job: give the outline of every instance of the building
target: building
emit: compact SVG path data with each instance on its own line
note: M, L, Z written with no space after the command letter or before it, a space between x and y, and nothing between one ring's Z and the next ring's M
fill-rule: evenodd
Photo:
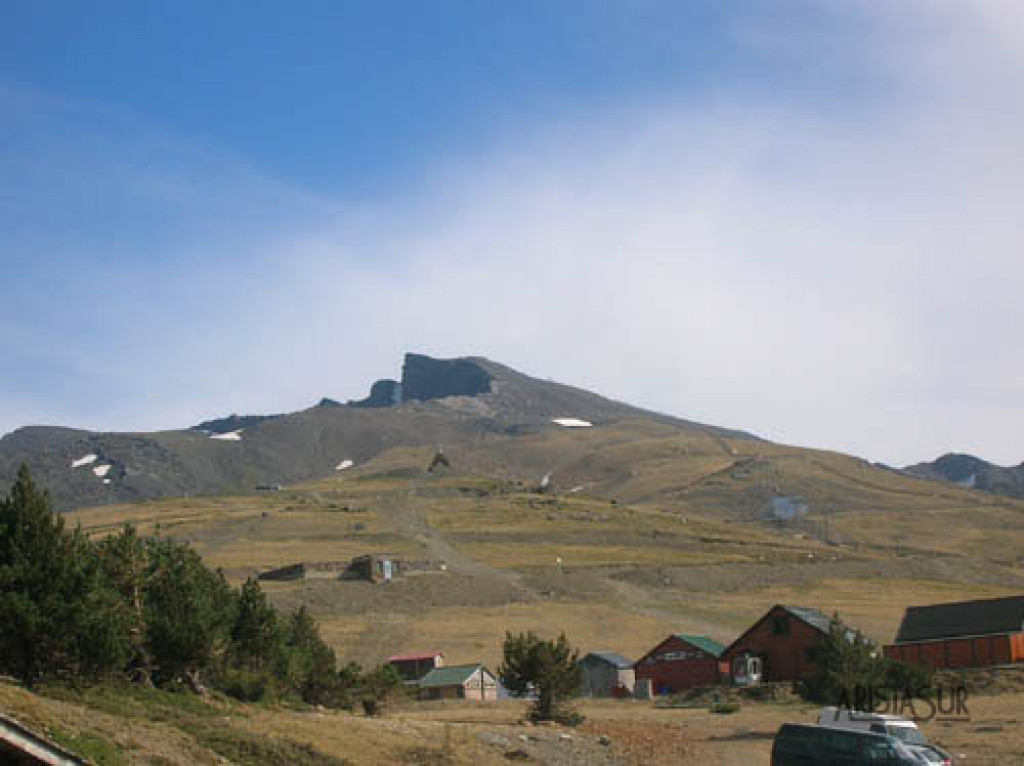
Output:
M481 664L466 665L436 668L428 673L419 681L420 699L427 700L449 700L462 699L478 701L496 701L498 697L498 683L494 675Z
M887 657L933 668L959 668L992 666L1024 662L1024 595L1003 598L910 607L906 611L897 634L895 644L883 648Z
M347 579L368 580L375 583L384 582L389 582L403 572L404 568L396 556L389 554L368 554L352 559L349 565L341 575L341 579Z
M724 647L712 639L702 636L676 634L668 637L636 662L634 668L637 682L644 680L650 682L651 690L654 694L669 694L697 687L717 685L729 670L722 667L721 658Z
M0 713L0 763L15 766L85 766L89 762L71 753L61 746L5 714Z
M749 677L752 658L760 659L761 678L767 682L804 680L817 671L812 654L830 630L831 619L821 611L806 607L775 605L723 651L722 658L727 666L730 679L736 682ZM848 638L853 639L854 634L848 631Z
M590 652L579 662L581 685L581 695L592 697L627 697L632 696L635 684L633 662L615 653L606 651Z
M439 652L427 652L390 656L386 663L394 667L404 681L419 681L432 670L443 667L443 654Z

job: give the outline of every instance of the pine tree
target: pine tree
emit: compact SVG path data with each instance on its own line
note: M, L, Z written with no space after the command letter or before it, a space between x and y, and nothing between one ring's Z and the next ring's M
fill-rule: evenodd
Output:
M305 606L300 606L289 618L284 629L285 662L286 668L283 673L292 688L299 692L304 701L311 704L332 704L340 689L335 652L321 639L318 627Z
M146 623L143 596L146 581L148 554L145 540L139 537L133 526L127 523L119 534L105 539L99 545L99 557L101 570L109 588L118 594L121 620L126 640L127 668L131 676L147 685L151 684L152 661L146 649Z
M516 635L508 631L503 646L503 662L498 672L503 684L512 692L521 696L533 691L538 695L530 715L536 720L554 720L569 721L579 718L566 706L566 701L577 693L580 681L578 662L578 652L571 647L564 633L555 640L542 640L532 632Z
M187 545L161 539L150 538L146 541L147 559L143 597L145 620L145 648L154 665L155 674L160 682L183 678L197 689L200 671L223 657L227 647L236 603L232 592L221 572L208 569L195 551Z
M83 675L105 672L117 668L125 656L116 595L105 587L93 546L79 529L68 533L62 518L52 514L48 494L37 488L26 466L22 466L9 496L0 503L0 626L0 668L19 677L30 686L44 676L61 673Z
M282 644L276 611L267 602L266 597L255 578L249 578L240 590L237 599L234 622L231 631L231 650L234 660L243 667L252 671L260 671L274 669L281 656Z

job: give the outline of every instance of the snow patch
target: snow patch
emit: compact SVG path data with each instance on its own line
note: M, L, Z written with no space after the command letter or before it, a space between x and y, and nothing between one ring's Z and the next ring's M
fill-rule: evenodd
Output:
M977 484L977 474L972 474L964 479L955 483L966 488L975 488Z
M103 464L97 466L92 469L93 472L96 476L101 478L105 477L112 467L112 465L108 464Z
M336 466L335 470L345 470L354 466L354 462L349 459L345 459Z
M577 493L581 491L585 488L585 485L579 485L569 490L569 494Z
M211 434L209 438L217 440L228 441L240 441L241 439L242 428L237 430L225 433L221 433Z
M575 418L561 417L563 418L555 418L551 421L563 427L591 427L593 424L587 421Z
M95 454L91 453L71 462L71 467L76 468L85 466L95 462L99 457Z
M107 485L111 484L111 479L107 478L104 478L103 481L104 484Z

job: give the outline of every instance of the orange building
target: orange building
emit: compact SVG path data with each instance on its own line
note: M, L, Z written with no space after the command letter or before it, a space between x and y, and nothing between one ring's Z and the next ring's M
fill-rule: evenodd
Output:
M934 668L959 668L984 667L1024 662L1024 596L911 607L906 610L894 644L884 647L886 656L893 659Z

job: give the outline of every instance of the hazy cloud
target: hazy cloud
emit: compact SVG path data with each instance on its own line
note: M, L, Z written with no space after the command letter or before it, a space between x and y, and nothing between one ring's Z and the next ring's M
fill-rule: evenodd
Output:
M75 383L59 388L4 382L0 430L32 421L69 421L97 427L171 427L226 412L294 409L324 396L360 397L373 378L397 373L401 351L485 355L542 377L551 377L676 415L746 429L780 441L844 450L894 464L925 459L955 447L1008 463L1022 460L1024 361L1014 340L1023 321L1024 265L1018 219L1024 203L1024 96L1010 86L1024 76L1024 15L1018 3L919 1L852 11L846 3L830 6L841 22L823 29L759 24L736 27L749 44L807 57L807 65L866 77L868 93L802 101L747 91L681 104L669 94L640 103L608 104L511 131L485 154L437 168L432 180L374 208L312 197L225 162L196 159L185 149L141 177L137 161L127 162L131 178L205 226L176 225L156 248L167 257L88 281L101 314L88 334L71 328L63 338L51 324L0 309L0 339L40 369L55 369ZM59 312L69 324L84 302L73 301Z

